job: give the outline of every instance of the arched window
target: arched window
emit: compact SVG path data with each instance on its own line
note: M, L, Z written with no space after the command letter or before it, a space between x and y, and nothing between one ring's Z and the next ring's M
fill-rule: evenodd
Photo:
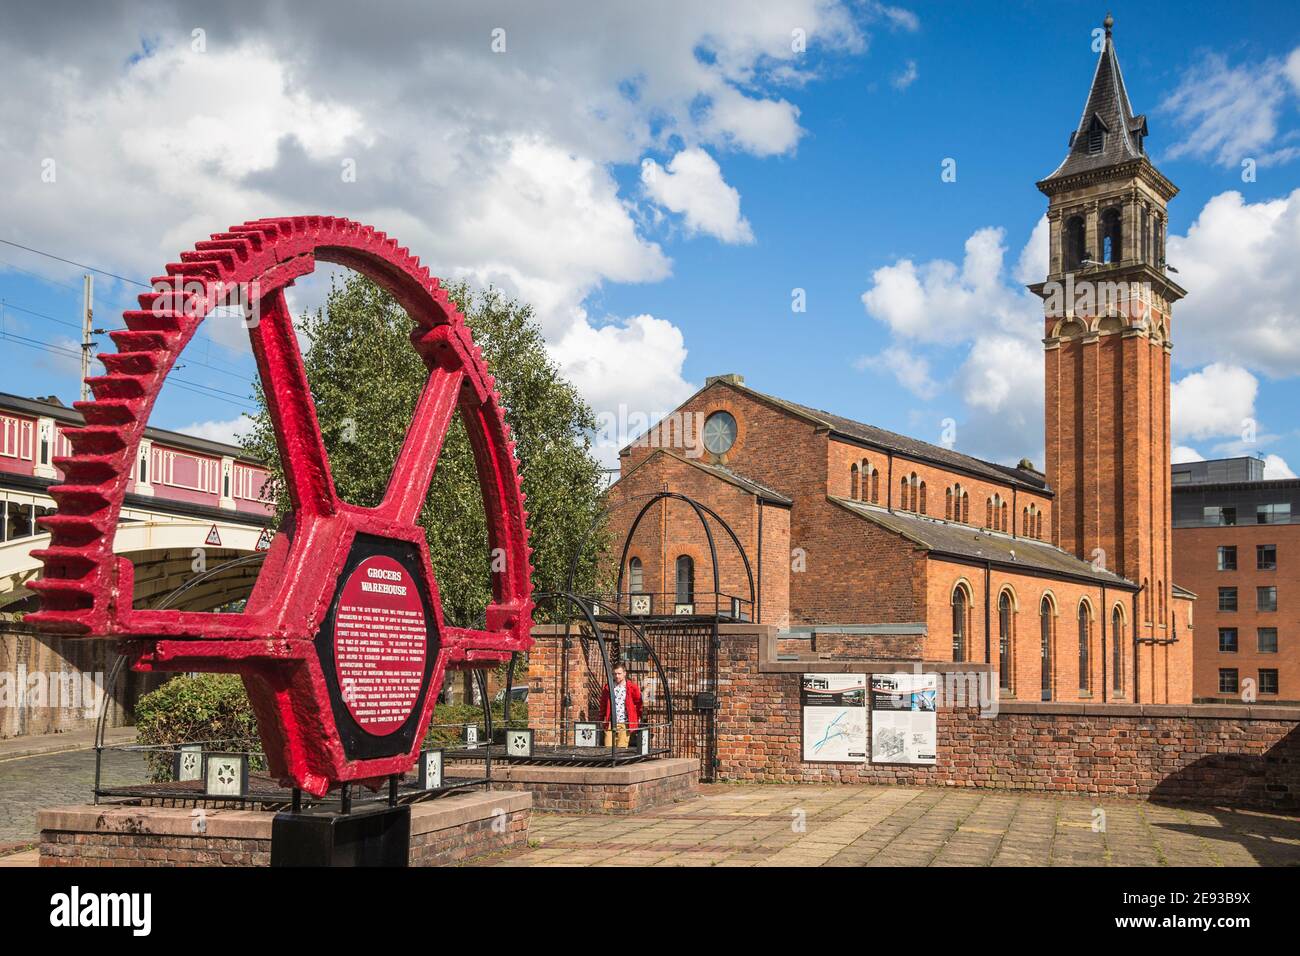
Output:
M927 494L926 483L922 481L919 487L919 506L918 511L922 514L927 514Z
M871 501L875 504L879 504L880 497L879 492L879 472L873 469L871 475Z
M1149 216L1147 207L1143 205L1140 212L1141 222L1141 256L1144 262L1149 261L1150 255L1150 233Z
M959 585L954 589L952 596L952 659L956 662L966 661L966 634L969 602L966 590L963 586Z
M858 500L860 496L860 478L859 467L856 463L851 466L851 480L850 497L855 500Z
M969 513L969 497L968 493L964 492L962 494L962 514L961 521L964 523L969 523L970 518Z
M1008 691L1012 688L1011 678L1012 656L1012 604L1010 594L1004 590L999 597L999 672L1000 688Z
M1112 688L1117 693L1122 693L1124 685L1123 669L1124 619L1121 608L1118 604L1113 608L1112 619Z
M1046 701L1052 699L1052 644L1053 610L1051 601L1048 597L1044 596L1040 604L1040 644L1041 666L1041 698Z
M917 476L914 472L910 477L909 485L910 489L910 504L909 508L914 512L919 511L919 484Z
M1004 501L1001 508L1000 524L1000 528L1004 533L1008 531L1008 527L1009 509L1007 503Z
M1102 263L1118 263L1122 257L1122 230L1120 210L1116 207L1111 207L1103 212L1100 222L1101 229Z
M900 484L900 497L898 507L902 510L909 510L909 487L907 477L902 477Z
M1165 594L1163 586L1163 582L1158 580L1157 585L1157 603L1158 609L1157 624L1164 624L1166 619L1165 615L1166 611L1165 606Z
M628 571L628 589L629 593L641 593L644 589L643 563L639 557L633 557L629 560Z
M1064 228L1064 271L1072 271L1078 269L1081 265L1084 257L1086 236L1085 222L1082 216L1074 216L1066 221Z
M949 487L945 492L945 520L953 521L953 490Z
M1038 512L1035 517L1035 525L1034 538L1041 540L1043 535L1042 528L1042 513Z
M675 568L676 600L677 604L694 604L694 561L689 555L681 555L676 560Z
M986 499L986 513L985 528L991 528L993 524L993 507L994 509L993 499Z
M1090 677L1090 657L1091 623L1088 605L1081 600L1078 611L1078 639L1079 643L1078 652L1079 679L1078 688L1081 695L1089 693L1091 688Z
M1030 512L1027 506L1022 511L1022 518L1021 533L1026 536L1032 536L1032 527L1030 523Z
M1149 579L1144 577L1142 583L1142 588L1144 599L1144 615L1143 619L1148 623L1152 622L1151 592L1149 585Z

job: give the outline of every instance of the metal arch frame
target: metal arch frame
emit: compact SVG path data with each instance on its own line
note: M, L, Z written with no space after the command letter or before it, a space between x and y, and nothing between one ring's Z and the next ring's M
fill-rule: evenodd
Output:
M613 618L615 624L629 627L649 653L663 691L668 729L668 746L671 751L673 740L673 725L674 707L671 686L656 650L646 636L643 628L627 618L613 606L599 598L580 595L571 591L537 592L534 599L539 603L564 601L576 607L581 613L592 632L599 651L608 687L613 685L612 666L600 624L592 610L594 605ZM503 708L503 721L508 727L508 712L509 690ZM566 620L565 640L569 637L571 620ZM561 674L565 673L567 669L562 667Z
M515 452L495 385L463 316L428 269L395 240L372 227L334 216L297 216L250 221L216 234L179 256L123 316L126 329L110 333L119 351L99 355L107 374L87 379L95 400L75 403L86 424L65 430L73 454L54 458L64 480L48 490L59 510L39 520L51 533L50 546L32 553L44 563L44 576L30 585L41 596L41 610L27 619L47 631L76 637L119 640L137 670L239 672L250 692L272 773L317 797L339 784L380 779L407 770L419 756L418 724L427 724L446 670L481 667L531 645L531 553ZM233 302L257 309L257 321L246 322L285 469L293 513L271 545L264 569L244 611L233 614L133 608L133 566L112 552L112 541L146 423L168 374L202 322L216 307ZM413 320L411 341L429 372L382 502L377 508L355 508L337 496L284 291L314 269L318 259L358 270L390 292ZM362 535L409 552L410 571L429 621L428 662L418 696L399 734L363 751L348 749L336 697L315 642L349 562L366 553ZM505 568L492 576L492 595L480 630L446 625L419 515L451 417L459 412L469 435L488 521L488 547L505 553Z
M636 516L625 537L620 557L616 593L622 595L627 556L639 525L652 506L660 500L671 499L684 501L691 506L704 529L709 546L715 594L721 594L718 560L714 537L705 515L712 517L727 533L740 556L745 568L748 582L750 607L756 620L760 615L756 602L756 594L752 567L742 544L731 526L713 509L682 493L669 491L661 491L652 495Z

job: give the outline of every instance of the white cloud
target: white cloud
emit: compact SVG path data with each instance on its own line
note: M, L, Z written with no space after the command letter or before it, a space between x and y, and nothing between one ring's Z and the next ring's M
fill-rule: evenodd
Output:
M902 385L918 397L928 400L936 396L940 390L940 386L932 377L929 363L925 358L898 346L891 346L878 355L861 357L854 364L858 370L873 370L890 374Z
M1171 384L1171 410L1173 441L1240 434L1248 421L1253 422L1258 386L1257 378L1243 367L1213 362L1199 371L1191 373Z
M1266 480L1293 479L1297 476L1284 459L1276 454L1268 454L1265 459L1265 466L1264 475Z
M1249 203L1235 190L1217 195L1208 201L1184 236L1170 235L1167 256L1180 272L1172 277L1188 290L1188 296L1175 307L1174 336L1177 358L1186 365L1225 360L1281 376L1293 375L1300 366L1300 268L1300 189L1283 198Z
M725 182L718 164L704 149L692 148L678 152L664 169L652 159L643 160L640 178L648 196L656 202L672 211L683 215L689 232L703 232L728 243L752 243L753 235L749 222L740 214L740 193Z
M246 416L240 416L229 420L216 420L198 421L173 430L183 434L218 442L230 444L238 444L241 437L248 434L252 430L253 420Z
M1179 445L1172 448L1171 455L1171 463L1176 464L1201 461L1205 461L1205 457L1189 446Z
M1018 260L1014 275L1017 282L1024 285L1043 281L1049 272L1050 238L1050 226L1049 221L1045 215L1037 222Z
M819 56L861 53L875 25L908 26L908 12L828 0L770 2L670 0L652 6L576 0L559 11L520 1L494 5L490 15L472 4L434 9L422 0L393 0L380 17L358 17L353 3L319 0L308 19L282 0L252 6L236 20L213 24L207 3L146 1L127 18L111 6L91 5L70 21L37 8L8 10L0 48L7 84L0 106L0 201L7 233L27 244L146 279L199 238L250 217L307 212L340 214L376 224L419 253L435 274L494 284L533 303L550 342L607 341L608 332L589 323L586 303L607 282L656 282L671 274L670 258L640 227L645 211L621 191L615 171L651 155L724 148L762 156L789 154L804 133L792 95L818 76L816 64L791 42L796 26ZM710 191L692 193L688 207L700 231L745 241L749 224L726 211L728 190L720 169ZM641 361L669 363L654 373L668 400L682 377L674 353L642 349ZM574 43L580 29L620 38L618 43ZM190 46L194 24L209 24L204 53ZM492 28L506 28L506 53L491 52ZM56 161L57 182L41 183L42 161ZM341 175L345 164L355 164L354 182Z
M1042 302L1022 287L1022 281L1041 279L1046 272L1046 220L1038 223L1016 261L1013 278L1006 275L1004 229L989 227L978 230L966 240L962 264L940 259L918 264L907 258L876 270L862 300L868 314L885 324L897 338L925 345L967 346L965 359L952 378L965 407L957 431L957 448L968 453L1013 463L1026 456L1042 464ZM912 353L913 362L926 361L925 356Z
M872 275L872 286L860 297L869 315L886 324L894 334L924 342L950 342L970 339L976 326L1012 331L1021 335L1042 334L1036 330L1041 321L1041 303L1027 291L1009 289L1003 279L1004 229L987 227L977 230L965 243L965 256L960 267L948 260L938 259L919 265L908 258L878 269Z
M920 21L914 13L904 8L886 5L873 0L866 5L875 15L881 17L893 28L913 32L917 31L920 26Z
M696 389L683 378L682 369L688 352L681 331L670 322L645 314L597 327L585 322L574 324L559 341L551 345L551 354L563 373L615 427L598 436L597 455L610 466L616 462L618 449L643 428L677 406Z
M919 71L915 60L908 60L903 70L891 79L891 84L899 91L905 90L913 84L919 77Z
M1222 166L1233 166L1250 157L1264 165L1288 161L1300 154L1298 146L1274 148L1279 136L1279 119L1290 93L1300 93L1295 77L1300 71L1300 47L1285 60L1274 57L1233 67L1220 55L1210 54L1185 74L1179 86L1161 104L1162 110L1172 113L1177 123L1188 129L1185 138L1172 146L1167 154L1172 158L1187 156L1209 159Z
M715 139L759 156L777 155L793 151L803 131L798 123L799 109L786 100L754 99L728 86L714 93L704 125L705 131Z

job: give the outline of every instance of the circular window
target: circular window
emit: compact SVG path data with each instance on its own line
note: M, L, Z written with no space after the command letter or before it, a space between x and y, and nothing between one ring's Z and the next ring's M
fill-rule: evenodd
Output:
M737 434L737 424L735 419L730 413L723 411L712 413L706 420L703 429L703 442L707 451L714 454L724 454L733 447Z

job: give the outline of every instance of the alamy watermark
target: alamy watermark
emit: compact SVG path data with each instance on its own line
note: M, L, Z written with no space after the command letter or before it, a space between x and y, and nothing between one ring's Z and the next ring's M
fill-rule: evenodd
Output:
M1044 284L1042 292L1046 315L1059 319L1063 317L1125 314L1131 318L1145 318L1151 310L1152 291L1150 282L1101 281L1085 279L1076 281L1074 274L1068 272L1064 281L1052 280Z
M104 700L105 674L101 672L78 672L69 670L49 671L29 671L25 665L20 664L15 671L0 671L0 710L49 709L81 712L85 718L93 718L98 715Z
M653 413L630 409L626 404L620 404L616 410L598 413L595 440L597 446L621 448L630 434L638 436L626 444L634 448L660 448L679 451L687 458L700 458L704 455L703 431L706 413L679 410L668 413Z

